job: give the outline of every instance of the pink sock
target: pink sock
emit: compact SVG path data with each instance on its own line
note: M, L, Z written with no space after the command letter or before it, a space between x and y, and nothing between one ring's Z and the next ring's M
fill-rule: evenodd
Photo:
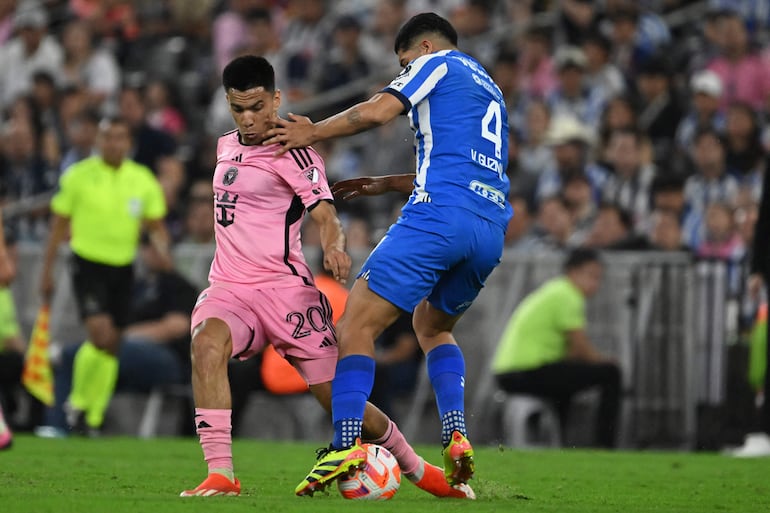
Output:
M374 444L383 446L391 452L396 458L402 471L407 474L415 473L420 465L420 458L406 440L395 423L391 420L389 425L385 433L381 438L371 441Z
M195 408L195 424L209 472L215 469L222 469L233 470L231 444L232 446L231 431L231 409L211 409Z

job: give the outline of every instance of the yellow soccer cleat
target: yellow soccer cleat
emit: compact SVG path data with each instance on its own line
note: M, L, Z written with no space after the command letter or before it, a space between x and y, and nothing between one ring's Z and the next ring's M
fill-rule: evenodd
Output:
M444 464L444 472L447 482L453 486L466 483L472 478L475 470L474 455L473 449L467 437L458 431L453 431L449 445L443 450Z
M361 447L361 441L357 438L354 445L345 449L319 449L316 464L308 475L295 489L295 495L300 496L312 496L314 492L323 490L326 486L345 473L364 464L367 456L366 450Z

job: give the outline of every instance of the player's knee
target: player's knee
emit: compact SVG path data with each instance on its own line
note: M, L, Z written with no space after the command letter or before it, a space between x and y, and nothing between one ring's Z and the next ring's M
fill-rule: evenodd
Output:
M208 366L220 364L226 361L229 356L226 352L224 341L209 331L204 329L196 333L192 340L191 347L191 359L194 366Z

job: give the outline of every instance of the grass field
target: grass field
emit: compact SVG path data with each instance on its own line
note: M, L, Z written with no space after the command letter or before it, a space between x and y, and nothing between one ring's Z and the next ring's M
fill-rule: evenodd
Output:
M312 466L315 444L238 440L234 445L236 470L243 484L243 496L235 498L178 498L181 489L194 487L204 476L205 467L196 439L141 440L124 438L46 440L17 435L13 449L0 453L0 513L24 513L225 512L318 513L346 511L411 512L557 512L561 513L642 512L686 513L729 512L749 513L770 511L770 460L739 460L712 454L601 452L571 450L555 451L516 451L476 447L477 475L471 483L480 499L474 502L434 499L406 481L392 501L368 503L343 500L336 492L311 498L294 497L293 488ZM438 447L419 447L419 451L431 461L440 462Z

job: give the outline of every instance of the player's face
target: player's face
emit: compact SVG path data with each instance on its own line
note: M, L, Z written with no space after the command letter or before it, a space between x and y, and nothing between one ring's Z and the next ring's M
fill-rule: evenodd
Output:
M422 55L426 55L432 52L433 49L432 44L429 40L423 40L414 44L410 48L398 51L397 54L400 66L405 67L411 62Z
M264 133L269 129L274 127L280 102L280 91L270 92L261 87L257 87L244 91L230 89L226 95L232 116L238 128L242 143L248 145L260 144L265 138Z

